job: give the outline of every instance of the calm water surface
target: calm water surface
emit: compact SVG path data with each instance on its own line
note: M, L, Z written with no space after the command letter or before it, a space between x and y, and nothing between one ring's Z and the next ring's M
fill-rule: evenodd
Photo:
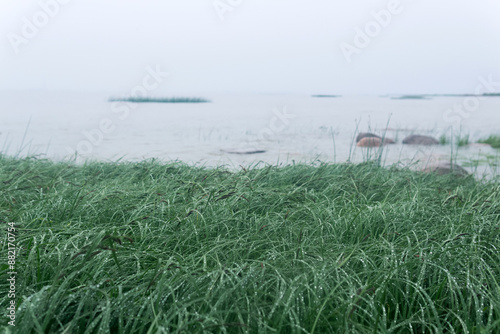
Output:
M500 132L500 98L487 98L458 122L459 115L447 110L464 103L464 97L438 97L426 100L395 100L387 97L365 96L350 96L335 98L315 98L304 95L224 95L205 96L213 103L197 104L139 104L111 103L107 101L109 94L83 93L1 92L0 97L0 144L3 152L9 154L37 154L58 160L77 155L79 160L92 159L111 161L119 159L138 160L154 157L164 160L180 160L190 164L243 166L261 161L269 164L317 161L361 161L380 153L376 150L359 149L353 144L356 131L371 131L394 139L399 143L384 147L381 157L385 164L400 162L404 164L427 163L431 160L455 158L467 166L470 171L476 170L470 163L479 163L479 171L493 173L489 165L498 157L498 151L482 145L473 145L458 149L449 145L430 147L413 147L401 144L402 138L413 133L428 135L438 138L442 135L449 137L470 135L471 142ZM266 150L264 154L236 155L224 151Z

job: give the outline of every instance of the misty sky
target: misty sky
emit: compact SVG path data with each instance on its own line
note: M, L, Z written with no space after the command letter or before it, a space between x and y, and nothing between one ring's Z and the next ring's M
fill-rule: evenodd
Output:
M159 66L171 74L159 90L163 94L173 93L198 94L217 92L333 94L436 93L471 93L478 84L478 77L492 74L500 82L500 0L400 0L397 12L376 27L373 12L388 11L392 1L358 0L132 0L60 0L57 8L53 6L54 0L29 1L0 0L0 89L31 89L126 92L141 81L148 66ZM367 25L372 28L368 43L351 55L349 63L341 49L341 44L355 46L356 29L366 30ZM45 9L52 17L44 12L40 3L47 4Z

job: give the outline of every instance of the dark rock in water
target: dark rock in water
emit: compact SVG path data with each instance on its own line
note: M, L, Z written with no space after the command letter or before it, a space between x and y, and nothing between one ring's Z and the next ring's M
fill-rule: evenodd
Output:
M359 133L357 137L356 138L356 142L359 143L362 139L367 138L377 138L382 140L383 139L383 144L393 144L396 142L392 139L388 138L382 138L381 136L376 135L372 133ZM364 146L362 145L357 145L360 146Z
M381 139L381 137L372 133L366 133L362 132L361 134L360 132L356 138L356 142L358 143L361 139L369 137L377 138Z
M377 137L364 137L366 138L362 138L357 144L358 147L379 147L383 145L382 139Z
M469 175L469 174L464 168L457 164L452 164L449 162L443 162L431 165L430 165L424 168L423 170L424 172L433 173L437 173L438 175L453 174L464 177Z
M434 138L429 136L417 135L411 135L402 140L403 144L418 145L438 145L439 141Z
M233 150L220 150L223 152L230 154L234 154L247 155L254 154L265 153L266 151L267 150L251 149L246 149L248 150L242 149L237 149Z

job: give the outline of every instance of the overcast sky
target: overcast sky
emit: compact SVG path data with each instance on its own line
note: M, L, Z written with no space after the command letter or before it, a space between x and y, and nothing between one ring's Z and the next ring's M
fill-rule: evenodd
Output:
M0 0L0 89L32 89L127 92L142 80L148 66L159 66L170 74L161 88L162 93L244 92L251 93L364 94L406 93L453 93L472 92L478 83L478 77L491 74L500 81L500 0L399 0L357 0L71 0L44 0L38 1ZM373 12L379 13L378 24Z

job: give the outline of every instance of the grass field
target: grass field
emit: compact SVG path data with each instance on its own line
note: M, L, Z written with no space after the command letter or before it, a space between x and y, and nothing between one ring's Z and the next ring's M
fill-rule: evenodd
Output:
M78 165L34 159L15 159L0 156L0 219L2 223L2 253L7 254L7 222L15 223L18 252L16 262L16 333L484 333L500 333L500 185L495 182L418 173L398 168L381 168L372 163L327 165L253 166L239 171L188 166L180 163L162 164L156 161L103 163L94 162ZM4 314L9 301L5 292L0 297ZM6 277L7 265L1 262L2 277ZM3 278L0 287L7 292L8 282ZM0 325L7 325L8 318L3 315Z
M492 135L491 135L486 139L480 140L477 142L482 143L483 143L491 145L491 147L498 149L500 149L500 136Z

